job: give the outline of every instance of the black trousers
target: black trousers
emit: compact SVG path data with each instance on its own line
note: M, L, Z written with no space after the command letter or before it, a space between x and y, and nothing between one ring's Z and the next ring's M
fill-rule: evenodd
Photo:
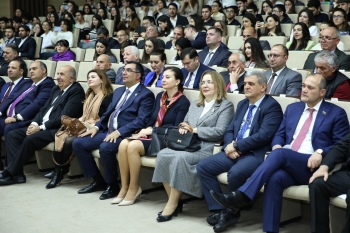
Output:
M54 151L53 154L53 156L56 162L61 165L65 164L69 159L73 152L72 144L74 139L76 138L76 136L67 137L64 143L63 148L61 152ZM55 164L56 167L61 167L61 168L70 166L69 162L67 165L61 166Z
M35 155L35 151L43 148L50 143L54 141L54 135L58 129L40 131L31 135L26 136L27 127L23 128L17 129L9 132L5 142L6 144L6 149L8 162L8 166L6 170L13 176L23 172L23 166L29 161L31 157Z
M309 186L309 190L311 213L311 232L316 233L330 233L329 222L329 209L330 197L336 197L342 194L347 194L346 203L347 201L346 221L342 233L350 233L350 215L349 211L350 205L350 171L342 170L343 171L338 171L329 176L328 180L325 182L323 177L320 177L314 180Z

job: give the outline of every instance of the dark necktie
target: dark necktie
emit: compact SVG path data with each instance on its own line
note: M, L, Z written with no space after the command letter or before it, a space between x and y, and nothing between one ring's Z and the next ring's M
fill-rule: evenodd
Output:
M184 86L187 87L188 87L191 81L193 76L193 72L191 72L189 77Z
M15 82L11 82L9 87L5 94L5 95L0 103L0 105L5 101L6 101L10 94L12 90L14 83Z
M130 91L128 88L125 92L124 98L122 100L116 108L114 112L111 115L108 128L108 134L111 134L114 130L114 118L119 114L120 110L123 106L125 103L130 92Z
M266 93L269 94L273 83L275 78L277 75L276 73L272 73L271 77L268 82L267 86L267 90Z
M251 105L250 104L249 109L246 120L238 133L236 140L237 141L243 138L244 133L247 131L251 123L252 119L252 113L253 109L257 106L253 105Z

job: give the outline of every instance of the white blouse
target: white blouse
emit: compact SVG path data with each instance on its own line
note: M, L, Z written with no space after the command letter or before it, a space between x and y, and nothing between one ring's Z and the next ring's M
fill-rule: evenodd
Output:
M206 114L212 107L214 104L216 100L215 97L212 101L208 102L207 103L205 99L204 103L204 107L202 112L200 116L200 118Z
M43 39L42 38L42 43L41 52L43 53L46 48L49 47L53 46L51 39L54 35L55 37L55 33L53 31L49 31L48 34L43 33L41 36Z

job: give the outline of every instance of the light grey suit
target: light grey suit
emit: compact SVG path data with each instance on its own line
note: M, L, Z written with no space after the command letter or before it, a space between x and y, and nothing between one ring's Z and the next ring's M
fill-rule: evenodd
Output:
M203 106L197 106L197 102L192 103L186 116L184 121L194 128L197 128L198 137L202 140L201 149L195 152L177 151L166 148L162 150L158 153L152 182L165 182L169 183L171 187L175 188L181 191L197 197L202 197L202 192L200 183L196 168L197 163L202 159L206 158L212 155L213 153L214 144L222 140L226 129L233 117L234 113L234 108L232 103L224 98L221 103L215 103L211 109L201 117L200 116L204 108Z
M302 84L302 78L301 74L288 68L289 67L285 67L281 72L275 79L275 81L272 87L271 88L270 93L266 93L268 94L277 95L281 94L285 94L288 96L300 96ZM271 77L272 71L273 70L269 70L264 72L268 82Z

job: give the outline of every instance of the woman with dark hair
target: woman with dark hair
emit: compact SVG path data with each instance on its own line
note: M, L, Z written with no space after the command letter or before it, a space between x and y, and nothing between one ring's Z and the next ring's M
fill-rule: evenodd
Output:
M270 2L272 1L266 0L264 2L263 0L262 7L261 15L270 15L272 14L273 4Z
M43 38L42 41L41 53L44 53L44 50L47 48L52 46L53 44L51 39L55 34L52 30L52 24L50 22L46 21L45 20L42 24L42 26L44 33L40 36Z
M159 35L157 36L162 37L173 37L174 35L174 28L172 23L171 22L169 17L165 15L163 15L157 18L157 25L159 26L160 30Z
M264 34L263 32L263 36L285 36L285 35L281 30L280 22L279 17L274 14L273 14L266 17L266 28Z
M70 21L72 26L73 29L75 25L75 20L73 15L71 13L67 12L65 13L64 14L64 19L66 19Z
M67 10L70 14L75 15L75 14L78 10L79 8L77 4L73 1L68 1L67 6L68 6L68 10Z
M253 14L247 13L243 15L242 20L242 28L238 30L237 29L236 36L242 36L243 34L244 29L247 27L254 27L255 29L256 25L256 21L257 23L255 16ZM260 30L257 31L260 33ZM257 36L260 37L260 35Z
M33 33L29 36L34 37L39 37L44 33L41 23L37 23L33 24L34 28L33 26Z
M334 11L333 12L332 16L333 22L338 29L341 36L344 35L349 35L350 31L350 28L347 21L347 15L345 11L341 8L336 8L332 10Z
M290 41L286 43L286 47L290 50L311 50L311 48L315 46L315 42L311 40L311 39L308 28L306 25L306 24L300 22L295 24L294 23L293 32L293 39L291 43Z
M166 62L166 55L163 50L159 50L152 52L152 53L150 57L150 64L153 71L148 73L145 78L144 81L144 85L146 86L150 85L151 86L161 87L162 85L163 74Z
M335 27L334 23L331 21L327 20L327 21L322 22L319 28L320 32L320 33L325 29L332 26L333 27ZM343 42L341 41L340 40L337 46L338 49L342 51L346 50L345 49L345 46ZM310 50L316 50L318 51L323 50L320 43L318 43Z
M298 15L298 22L300 22L305 23L308 27L310 34L310 36L319 36L319 34L317 26L315 24L314 16L312 12L307 8L305 8L301 10ZM292 34L291 37L292 39Z
M167 8L167 5L165 0L158 0L157 2L157 6L154 8L153 15L156 20L159 16L164 15L170 16L169 15Z
M189 16L189 24L193 25L196 29L197 32L206 31L206 28L204 26L204 22L202 17L196 14Z
M111 51L110 47L108 45L108 41L105 39L101 38L97 40L95 46L95 54L93 60L96 60L99 55L104 54L108 55L110 58L110 62L113 63L117 63L117 59L113 53Z
M111 20L114 20L114 31L117 32L118 30L118 25L120 22L121 17L120 13L119 8L115 7L112 7L110 10L111 16Z
M61 19L63 20L60 20L61 31L57 32L57 34L56 35L51 37L51 40L53 44L55 44L60 40L64 39L68 41L69 43L69 47L72 47L73 45L73 38L72 29L72 25L70 21L66 19Z
M121 20L118 26L118 31L121 30L125 30L127 34L130 34L131 31L134 31L137 26L140 26L140 20L137 15L134 6L128 6L126 9L126 18L125 20Z
M104 27L102 19L98 14L95 14L92 19L92 22L91 29L88 35L86 35L86 41L79 42L79 47L84 49L91 48L95 47L95 42L97 39L97 32L99 28Z
M179 13L187 17L189 17L191 15L197 14L199 5L198 2L198 0L185 0L184 3L179 10Z
M149 139L152 135L152 131L153 127L158 127L167 128L176 126L183 121L190 105L189 101L183 94L183 87L182 83L184 79L183 75L180 69L176 67L167 67L164 71L162 82L162 87L165 91L158 93L153 108L151 117L147 124L147 128L142 129L135 137L137 140L125 139L119 144L118 161L120 169L121 183L121 189L116 198L112 200L111 204L118 204L121 206L125 206L134 204L135 200L140 197L142 191L139 185L139 177L141 166L141 156L147 155L147 151L151 143Z
M60 22L59 17L57 13L51 13L49 14L48 15L48 20L51 24L52 28L54 28L56 26L60 26Z
M69 44L67 40L64 39L62 40L57 41L55 48L57 52L52 58L53 61L75 61L75 56L74 52L71 51L69 47Z
M158 40L155 38L147 38L145 42L143 55L142 58L141 63L146 64L150 62L150 54L152 54L154 50L158 48Z
M85 99L83 107L83 115L78 119L83 123L88 130L95 125L106 111L108 107L112 100L113 94L113 88L111 84L109 79L104 71L94 69L89 71L87 75L87 83L89 87L86 92ZM69 163L69 159L73 152L72 143L76 137L72 136L73 137L69 137L65 140L63 148L61 152L53 152L53 158L55 162L55 170L50 174L51 180L46 187L48 189L55 188L61 181L64 177L64 175L68 173L70 164Z
M255 38L249 38L244 42L244 46L243 55L245 56L246 60L246 67L249 68L268 68L270 67L269 63L266 59L261 46L259 40Z
M220 18L224 17L223 20L225 20L225 16L226 17L223 11L222 3L219 1L214 1L212 5L212 13L211 17L215 17L216 19L216 17Z
M85 15L94 15L95 14L92 9L90 4L86 4L83 6L83 10L85 13Z
M285 5L286 13L287 14L296 14L295 5L294 1L292 0L285 0L284 5Z
M97 10L97 14L100 15L103 20L106 20L107 18L107 12L105 8L101 8Z
M175 45L177 51L177 55L171 59L170 64L175 64L180 65L182 66L183 64L181 59L180 58L181 53L183 49L190 47L192 47L191 42L186 38L180 38L176 40Z
M38 23L41 24L41 22L38 16L33 16L32 24L34 25Z
M96 12L98 12L98 10L102 8L102 9L106 9L106 5L102 2L98 2L96 5Z
M222 37L226 37L224 38L228 39L227 32L227 26L224 21L218 20L214 23L214 27L217 28L221 29L222 33Z

